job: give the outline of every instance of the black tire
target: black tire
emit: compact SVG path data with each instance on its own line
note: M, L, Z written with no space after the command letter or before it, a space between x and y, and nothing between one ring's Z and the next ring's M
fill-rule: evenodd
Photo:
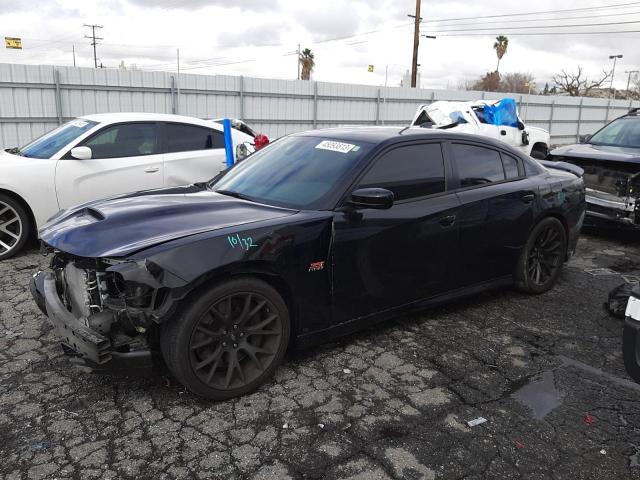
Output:
M539 294L550 290L555 284L559 276L566 257L567 247L567 236L564 226L557 218L547 217L540 221L532 230L518 261L515 274L516 285L521 291L532 294Z
M248 277L241 277L214 286L206 290L200 290L186 299L184 306L161 329L161 351L167 366L176 378L193 393L214 400L224 400L249 393L267 381L284 358L290 337L290 321L287 306L276 290L263 281Z
M531 157L535 159L542 160L546 159L546 158L548 154L548 150L546 146L534 146L534 147L531 152Z
M20 251L24 246L32 231L32 223L30 218L26 211L20 203L11 197L4 194L0 194L0 224L0 260L8 259Z

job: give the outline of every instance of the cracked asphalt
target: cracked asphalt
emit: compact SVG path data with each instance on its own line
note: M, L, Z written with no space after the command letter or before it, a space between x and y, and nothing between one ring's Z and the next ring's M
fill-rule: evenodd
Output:
M580 241L577 255L567 264L555 290L540 296L527 296L508 289L485 293L455 304L411 315L302 353L290 353L273 380L252 395L230 401L210 404L186 392L164 369L144 377L95 375L71 366L52 331L29 296L28 283L31 274L48 263L35 249L0 264L0 479L68 478L73 479L123 478L266 479L307 478L352 479L478 479L482 478L571 479L640 478L640 387L627 378L621 358L622 322L607 315L602 306L611 288L640 274L640 235L587 232ZM483 416L487 421L470 429L465 421Z

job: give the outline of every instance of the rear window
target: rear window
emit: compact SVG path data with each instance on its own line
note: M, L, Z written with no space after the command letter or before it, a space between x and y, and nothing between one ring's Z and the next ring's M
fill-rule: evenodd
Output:
M518 162L515 158L503 153L501 155L503 163L505 174L507 179L511 179L518 178L520 175L519 171Z
M167 152L170 153L192 151L204 150L216 148L224 148L224 138L222 132L209 128L183 124L165 124L165 135L167 139Z
M453 143L452 149L457 167L461 187L468 187L501 181L505 179L505 175L500 155L498 151L476 145L458 144Z

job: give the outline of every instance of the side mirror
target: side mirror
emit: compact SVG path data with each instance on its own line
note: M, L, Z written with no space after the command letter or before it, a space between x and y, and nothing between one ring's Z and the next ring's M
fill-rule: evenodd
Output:
M591 140L592 136L591 134L587 134L585 135L580 135L579 138L579 142L582 144L588 143Z
M70 153L73 158L80 160L87 160L92 158L92 151L90 147L85 146L81 146L72 148Z
M394 194L389 190L381 188L363 188L354 191L351 195L349 202L352 205L363 208L382 209L388 209L392 207L394 200Z

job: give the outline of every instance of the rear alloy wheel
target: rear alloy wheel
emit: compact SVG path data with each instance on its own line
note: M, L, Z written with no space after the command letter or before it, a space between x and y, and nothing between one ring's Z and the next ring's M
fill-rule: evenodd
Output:
M162 333L162 352L169 369L185 386L195 393L216 400L222 400L245 394L258 387L269 378L283 359L289 340L289 317L286 305L278 293L266 283L255 279L242 278L219 285L199 296L179 315L164 326Z
M523 291L536 294L546 292L554 286L558 278L566 256L567 244L565 228L557 218L549 217L544 219L534 227L520 257L516 274L517 286Z
M31 223L27 214L20 204L10 197L0 194L0 260L9 258L18 252L24 245L31 230Z

